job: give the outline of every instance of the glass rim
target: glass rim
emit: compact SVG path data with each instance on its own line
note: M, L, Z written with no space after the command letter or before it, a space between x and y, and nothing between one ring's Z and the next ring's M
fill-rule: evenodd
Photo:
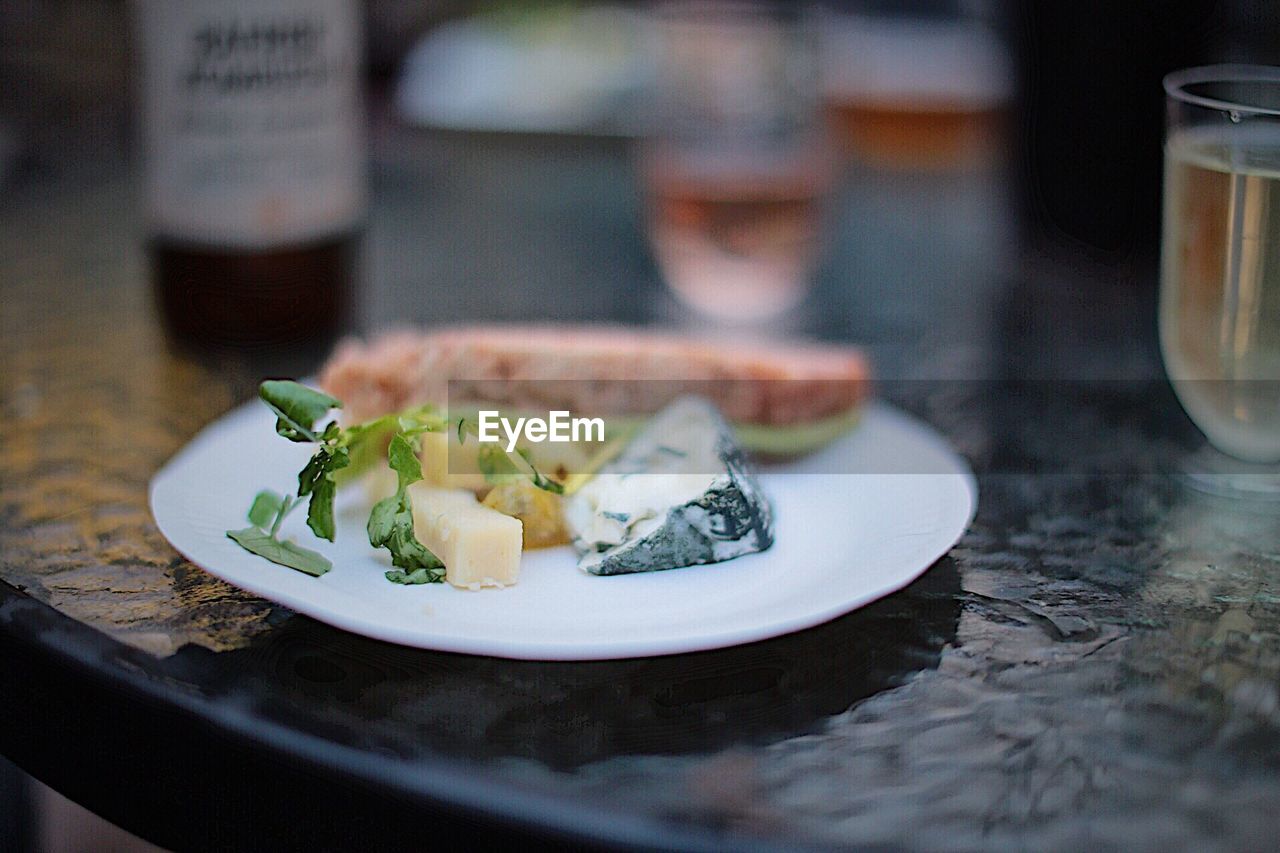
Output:
M1246 64L1218 64L1187 68L1169 73L1163 79L1163 87L1168 97L1187 104L1229 113L1241 113L1260 116L1280 116L1280 109L1268 107L1257 106L1194 94L1185 90L1188 86L1211 83L1246 82L1275 83L1280 87L1280 67L1274 66Z

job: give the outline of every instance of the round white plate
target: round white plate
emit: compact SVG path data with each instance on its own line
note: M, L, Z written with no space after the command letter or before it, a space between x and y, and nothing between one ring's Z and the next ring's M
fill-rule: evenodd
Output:
M247 507L259 489L289 490L312 448L276 437L270 412L257 401L233 411L204 430L154 476L149 497L160 532L187 558L229 583L332 625L373 638L421 648L523 659L560 660L608 659L679 653L751 642L814 626L878 599L915 579L953 546L973 519L977 487L967 466L932 429L886 405L872 404L855 432L797 463L761 470L761 482L776 511L776 542L770 550L718 564L601 578L580 572L569 546L524 553L519 584L502 590L462 591L443 584L402 587L384 580L390 558L369 546L364 528L368 507L358 486L338 495L336 544L313 538L299 509L286 522L282 532L331 558L334 568L321 578L313 578L247 553L224 535L227 529L244 527Z

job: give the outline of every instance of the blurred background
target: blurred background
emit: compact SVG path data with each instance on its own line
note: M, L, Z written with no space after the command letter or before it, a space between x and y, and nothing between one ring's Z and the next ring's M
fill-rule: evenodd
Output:
M198 28L197 11L244 9L233 0L164 4L146 0L0 0L0 196L2 200L0 307L25 286L24 272L66 263L74 275L101 275L167 330L166 346L235 367L243 361L305 372L343 332L467 319L605 321L670 325L710 335L802 336L864 343L883 377L976 377L989 370L990 338L1012 314L1055 334L1054 305L1107 292L1133 310L1116 321L1147 330L1134 363L1159 376L1153 333L1159 224L1164 73L1220 60L1275 63L1280 56L1280 8L1241 0L1078 2L1063 0L870 0L808 4L271 0L260 8L309 10L323 25L271 35ZM199 98L176 106L165 82L176 69L191 91L255 85L239 61L274 38L302 57L284 73L322 77L331 94L297 107L297 125L258 177L173 171L188 151L171 122L199 122ZM76 810L0 760L0 838L43 849L105 849L104 836L79 834ZM314 160L276 184L304 143ZM248 197L235 181L273 188L270 198Z
M1012 0L895 0L796 4L382 1L344 4L354 11L359 100L346 112L369 146L350 155L369 162L368 204L349 198L324 251L289 255L285 272L255 268L246 279L288 291L281 278L316 277L331 297L308 319L320 352L341 329L460 318L652 320L763 328L879 343L886 359L930 340L936 288L973 294L965 309L980 314L992 271L1030 252L1147 290L1158 231L1162 102L1158 81L1170 68L1221 60L1271 61L1277 49L1277 15L1246 2L1019 3ZM205 222L174 221L157 180L191 201L151 131L168 117L150 96L168 58L143 42L183 44L178 28L144 0L9 0L0 7L0 177L11 199L92 185L98 203L143 247L163 312L180 343L205 338L250 350L267 331L193 327L189 315L210 316L244 292L176 305L172 294L242 273L218 258L220 245L247 239ZM281 231L269 245L282 251L316 243L314 222L291 245ZM511 281L497 304L472 282ZM628 281L627 287L596 288L601 278Z

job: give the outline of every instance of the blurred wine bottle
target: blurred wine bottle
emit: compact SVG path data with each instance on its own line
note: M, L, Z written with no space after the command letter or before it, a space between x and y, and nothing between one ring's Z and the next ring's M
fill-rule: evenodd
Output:
M157 304L174 342L188 348L256 357L287 353L304 362L321 354L351 320L360 236L366 211L366 177L360 80L362 43L358 2L350 0L135 0L133 8L141 55L142 124L145 143L145 192L150 232L149 252Z

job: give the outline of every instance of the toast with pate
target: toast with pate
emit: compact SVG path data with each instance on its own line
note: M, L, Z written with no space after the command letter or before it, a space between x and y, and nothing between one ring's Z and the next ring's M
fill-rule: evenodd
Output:
M320 387L345 402L344 417L357 422L418 404L478 401L529 411L564 410L615 415L650 415L681 396L695 394L709 399L735 427L748 449L785 456L822 446L856 422L858 409L870 394L870 369L863 353L853 346L705 341L673 334L619 326L580 325L489 325L388 333L369 341L351 340L342 343L320 373Z

